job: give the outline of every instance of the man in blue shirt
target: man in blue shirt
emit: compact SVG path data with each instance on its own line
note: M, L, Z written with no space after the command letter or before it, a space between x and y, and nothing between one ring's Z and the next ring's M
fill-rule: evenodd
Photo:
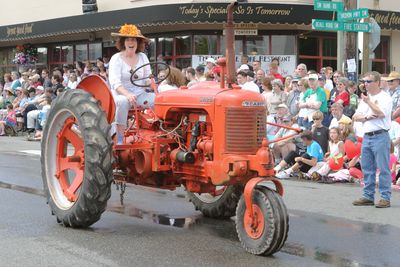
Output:
M276 172L276 178L282 179L289 178L294 173L299 171L303 173L307 173L311 168L316 166L318 163L323 161L324 155L322 149L318 143L312 139L312 131L306 131L301 134L302 141L306 146L306 152L300 155L294 151L290 152L274 169ZM281 170L286 167L292 165L292 166L285 170Z

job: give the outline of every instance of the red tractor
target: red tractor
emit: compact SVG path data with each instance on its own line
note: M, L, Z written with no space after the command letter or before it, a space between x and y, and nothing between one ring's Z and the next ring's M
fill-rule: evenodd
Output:
M99 76L90 76L79 83L79 89L67 91L58 96L49 113L42 140L42 174L48 202L59 223L71 227L88 227L99 220L111 195L111 183L115 182L123 185L127 183L172 190L182 185L186 188L190 201L206 216L217 218L236 216L236 229L242 245L248 252L259 255L271 255L281 249L287 239L288 229L288 213L282 199L283 188L280 182L274 178L274 160L268 148L269 143L266 139L266 110L262 95L241 89L233 83L232 52L228 46L227 65L224 58L218 61L222 70L220 82L201 82L189 90L183 87L179 90L164 92L156 96L154 110L132 109L129 114L129 126L125 133L124 144L114 146L110 132L115 110L114 100L106 83ZM230 18L235 2L228 7L228 27L233 24ZM271 182L276 186L274 190L259 182ZM233 26L226 33L232 37ZM227 85L224 78L227 71ZM132 73L132 82L136 81Z

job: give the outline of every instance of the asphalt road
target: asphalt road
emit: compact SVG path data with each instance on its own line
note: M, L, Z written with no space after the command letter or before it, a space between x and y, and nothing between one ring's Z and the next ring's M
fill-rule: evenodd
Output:
M24 142L21 138L3 138L0 142L0 266L69 266L73 265L86 266L322 266L326 265L347 266L400 266L400 255L398 247L400 238L400 192L393 192L392 208L379 210L373 207L353 207L350 202L361 194L361 187L354 185L324 185L306 182L284 181L286 191L284 199L290 214L290 228L288 240L282 251L271 257L257 257L244 252L237 238L233 219L222 221L203 218L185 198L183 190L170 192L137 187L128 187L123 207L119 201L119 192L113 187L113 195L101 220L86 230L69 229L58 225L45 202L40 174L39 143Z

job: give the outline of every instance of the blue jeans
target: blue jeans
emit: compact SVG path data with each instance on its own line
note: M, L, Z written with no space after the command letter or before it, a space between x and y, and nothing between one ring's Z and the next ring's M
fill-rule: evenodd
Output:
M391 194L391 183L392 183L389 165L390 151L390 145L391 141L388 133L384 132L377 135L371 136L364 135L362 143L361 159L362 171L364 174L364 180L365 186L363 190L363 197L370 200L374 200L376 184L376 172L378 168L380 170L379 179L379 189L382 199L389 200L390 202Z

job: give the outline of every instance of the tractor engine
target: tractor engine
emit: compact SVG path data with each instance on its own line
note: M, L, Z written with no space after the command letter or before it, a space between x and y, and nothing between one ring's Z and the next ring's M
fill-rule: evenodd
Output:
M182 184L191 192L212 192L216 185L228 185L240 182L244 182L253 177L273 175L273 159L268 149L265 137L265 121L266 111L263 97L259 94L243 90L239 88L233 89L220 88L216 82L206 82L198 85L189 90L185 89L165 92L156 96L154 111L132 114L138 120L133 121L126 137L126 145L118 146L115 150L118 168L127 171L128 182L145 185L171 189Z

